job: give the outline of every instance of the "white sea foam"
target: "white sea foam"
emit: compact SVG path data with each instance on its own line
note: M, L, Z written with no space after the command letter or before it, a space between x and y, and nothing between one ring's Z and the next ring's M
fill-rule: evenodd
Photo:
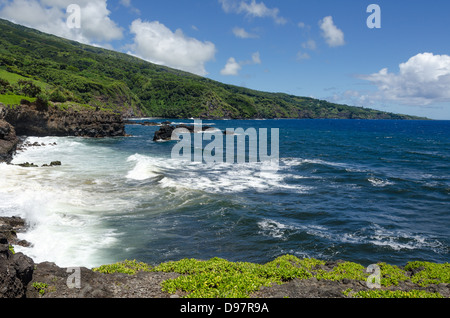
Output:
M437 239L431 238L423 234L417 234L402 230L389 230L377 224L373 224L373 225L353 233L348 233L341 235L337 235L336 238L345 243L358 244L370 244L391 249L395 251L423 249L430 249L438 253L448 253L448 247Z
M99 250L110 247L117 243L118 232L114 229L105 227L100 218L105 215L130 206L134 203L121 198L112 187L109 194L105 189L98 192L96 186L101 183L104 188L115 184L110 181L115 178L106 167L112 164L105 162L105 158L115 158L109 154L104 152L109 150L100 147L93 150L88 146L71 138L28 138L31 143L37 142L47 146L30 147L14 156L13 164L28 162L40 166L36 168L25 168L14 165L0 164L0 213L4 216L19 216L25 219L29 225L27 232L19 234L19 238L31 242L31 247L15 247L17 251L23 252L33 258L36 262L49 261L54 262L61 266L85 266L90 267L98 265ZM42 167L43 164L48 164L52 161L61 161L63 166L51 167Z
M200 170L188 170L182 173L182 176L176 177L182 186L186 186L192 189L200 190L217 193L226 192L240 192L248 190L264 191L283 190L293 190L303 192L307 188L300 185L290 185L285 182L286 175L281 174L267 170L261 170L260 164L222 164L224 165L213 166L208 168L204 167L196 167Z
M362 229L355 232L341 233L327 227L321 225L303 224L299 224L295 222L283 222L270 219L264 219L258 222L259 234L284 241L289 239L291 235L302 232L315 237L327 240L331 243L360 244L370 244L391 249L395 251L423 249L430 249L437 253L444 254L449 252L448 246L436 239L428 237L425 235L412 233L402 230L388 230L377 224Z
M143 218L152 213L172 212L181 207L187 211L198 208L200 203L217 200L216 194L242 194L241 198L246 199L246 191L250 191L253 199L273 193L289 194L300 197L302 193L312 194L314 188L304 186L314 184L309 178L324 179L328 176L311 174L299 175L298 166L312 165L317 168L334 166L355 171L365 167L317 159L282 158L277 169L267 169L260 163L230 164L226 163L211 165L161 157L157 149L154 154L119 153L112 147L96 146L95 141L72 138L29 138L30 142L46 143L46 146L32 147L18 153L13 162L17 164L27 162L38 164L40 168L29 168L0 164L0 215L9 216L17 215L26 218L31 227L29 231L18 236L33 243L30 248L16 247L16 251L22 251L37 261L52 261L61 266L83 266L90 267L108 263L102 250L108 250L108 258L115 250L128 251L139 249L133 242L150 239L140 237L127 227L138 214ZM448 247L445 242L425 235L396 230L391 230L375 225L366 228L344 229L310 222L285 218L280 208L280 217L262 216L257 222L259 235L282 241L293 239L298 233L310 235L312 239L332 245L347 244L367 244L397 251L401 250L414 251L420 249L432 250L438 253L448 253ZM369 186L382 187L393 184L392 178L367 176L362 174ZM58 160L63 166L44 168L40 166ZM306 202L307 198L295 198L295 202ZM123 237L132 237L124 247ZM171 231L175 231L179 228L173 221ZM169 253L181 247L175 246Z
M431 248L433 249L441 247L442 245L439 241L429 238L424 235L415 234L402 230L388 230L375 224L373 233L367 237L367 241L375 245L381 246L385 246L397 251L402 250L411 250L425 248Z
M291 234L303 232L309 235L322 238L331 239L333 238L329 231L327 227L319 225L307 224L299 224L296 222L287 222L283 223L272 219L264 219L258 222L258 226L260 229L259 234L283 240L287 240Z
M320 159L315 159L295 158L285 158L281 160L285 165L290 166L301 166L305 164L309 164L325 166L340 168L344 169L348 172L366 172L368 169L363 166L355 164L351 164L339 162L333 162Z
M278 239L287 240L288 238L288 232L291 231L296 230L295 227L290 226L271 219L265 219L258 222L259 229L260 227L260 232L258 232L262 235L267 236Z
M232 164L228 163L208 164L197 162L189 162L177 159L168 158L164 159L136 154L128 158L128 162L135 162L134 167L128 172L127 177L136 180L146 180L158 176L165 176L157 182L164 188L175 188L179 190L199 190L211 193L236 192L240 192L252 189L258 191L288 190L302 192L309 190L309 188L298 184L289 184L286 182L292 175L279 170L264 163L254 163Z
M375 187L384 187L389 185L393 185L395 183L387 180L383 180L378 178L372 177L371 177L367 180Z
M144 180L156 177L160 175L160 170L155 164L153 159L147 156L137 154L129 157L127 160L129 162L134 162L135 164L134 168L127 173L127 178L135 180Z

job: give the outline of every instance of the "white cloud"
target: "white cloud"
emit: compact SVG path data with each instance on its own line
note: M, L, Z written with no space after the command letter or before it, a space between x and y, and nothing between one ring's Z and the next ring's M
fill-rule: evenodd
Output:
M237 27L233 28L233 33L236 37L244 39L251 38L258 38L258 36L254 34L252 34L248 32L243 28L242 28Z
M288 21L279 15L280 12L278 8L268 8L263 2L257 3L256 0L251 0L250 2L245 0L218 0L222 5L223 10L228 13L232 12L241 14L245 14L250 17L264 18L268 17L273 19L275 23L280 24L284 24Z
M140 19L133 21L130 27L130 32L135 35L134 42L131 46L134 54L148 61L193 73L200 75L206 75L205 63L213 59L217 50L212 42L203 42L196 39L188 37L179 29L173 32L164 25L157 21L149 22L144 22Z
M247 60L239 62L238 63L234 57L230 57L227 62L225 66L221 71L220 73L223 75L232 76L237 76L244 65L249 65L253 64L253 65L262 63L259 52L254 52L252 56L251 60Z
M122 29L113 21L109 18L110 12L107 8L107 0L80 0L75 2L80 6L81 12L81 28L78 29L69 27L66 22L69 15L66 11L67 7L75 1L72 0L9 0L0 2L0 17L22 25L37 29L43 32L52 34L73 40L88 44L101 43L119 39L123 37Z
M120 0L120 4L130 9L131 11L132 12L136 14L140 14L141 13L139 9L136 8L132 5L131 0Z
M230 57L227 62L224 68L222 69L220 73L223 75L232 76L237 76L242 68L242 66L236 61L234 57Z
M122 30L108 17L110 12L107 8L106 0L99 0L95 1L89 1L85 6L81 7L81 31L84 37L85 37L90 41L104 41L108 42L112 40L119 39L123 37Z
M263 63L261 62L260 53L258 52L256 52L252 54L252 62L255 64L259 64Z
M222 9L227 13L229 13L236 10L238 6L238 2L234 0L218 0L221 5L222 5Z
M313 40L311 39L307 41L303 43L302 42L302 46L304 49L315 50L316 50L317 46L316 42Z
M317 47L317 45L315 41L311 39L307 41L302 43L302 48L306 50L315 51ZM301 50L297 52L296 60L299 61L307 60L311 58L310 54Z
M325 39L327 43L330 47L334 47L341 46L345 44L344 35L343 31L336 27L334 23L333 19L330 15L324 18L324 19L319 21L319 25L322 31L322 35Z
M309 54L305 52L299 51L297 54L297 60L300 61L308 59L310 59L310 55Z
M406 62L399 65L399 74L389 73L388 68L383 68L377 73L369 75L364 75L359 77L370 82L378 88L377 96L381 99L399 102L403 104L418 105L426 106L433 103L450 102L450 55L435 55L432 53L422 53L412 57Z

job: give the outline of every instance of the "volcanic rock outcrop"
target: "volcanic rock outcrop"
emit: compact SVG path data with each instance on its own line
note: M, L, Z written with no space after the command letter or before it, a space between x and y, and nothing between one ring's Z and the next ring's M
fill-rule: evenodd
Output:
M22 105L12 109L4 109L4 120L14 127L17 135L22 135L39 137L48 136L67 136L90 137L116 137L125 135L125 125L121 114L105 112L85 110L84 111L62 110L52 107L47 110L40 110L32 105Z

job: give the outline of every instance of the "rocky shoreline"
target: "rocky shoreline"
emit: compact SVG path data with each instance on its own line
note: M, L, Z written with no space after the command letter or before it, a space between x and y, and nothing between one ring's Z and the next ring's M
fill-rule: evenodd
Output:
M186 295L181 291L171 294L163 291L161 285L163 281L180 277L177 273L152 272L140 271L135 276L119 273L105 274L86 268L70 269L58 267L55 263L46 262L37 264L29 257L21 253L14 253L12 246L28 247L32 243L18 239L19 234L27 230L27 221L17 217L0 217L0 298L161 298L179 298ZM124 121L121 116L109 113L105 114L96 112L64 112L57 110L39 111L30 104L11 109L0 106L0 161L10 162L16 150L23 146L18 135L45 136L115 137L125 135ZM308 279L294 279L281 285L274 284L270 287L264 287L249 296L252 298L351 298L342 292L349 289L354 292L370 290L365 283L357 280L343 279L337 281L319 280L315 277ZM396 286L391 287L386 290L414 291L418 290L433 293L439 293L442 297L450 298L450 284L444 283L422 287L409 281L402 281ZM193 127L176 127L167 122L159 124L146 124L162 126L155 134L155 140L169 140L174 128L185 128L190 131ZM340 262L326 262L320 270L332 271ZM78 271L80 280L75 287L70 284L73 270ZM60 162L51 162L50 166L60 165ZM410 276L417 274L411 271Z
M10 162L17 148L19 142L19 138L17 137L16 132L13 126L4 120L3 121L0 116L0 162Z
M37 264L29 257L21 253L13 253L10 245L19 245L26 246L31 243L19 240L17 234L27 229L26 221L17 217L1 217L0 222L0 298L94 298L113 299L124 298L147 299L151 298L160 299L180 298L187 295L181 291L171 294L163 291L161 285L163 281L177 278L181 274L173 273L140 271L133 275L119 273L105 274L86 268L60 268L55 263L46 262ZM270 298L281 299L285 298L296 299L314 298L318 299L341 298L351 298L351 295L347 295L343 292L351 289L353 293L370 290L365 282L351 279L342 279L337 281L319 280L315 277L307 279L294 279L281 285L275 284L269 287L264 287L249 296L254 299ZM450 283L433 284L423 287L409 281L400 281L398 285L382 289L393 291L422 291L430 293L438 293L445 298L450 298ZM320 270L332 272L341 261L332 261L320 266ZM411 276L418 274L420 270L407 273ZM75 272L79 278L78 282L72 277Z
M67 136L97 138L126 136L124 119L121 114L107 112L86 110L80 111L70 110L62 110L55 107L50 107L43 109L32 103L22 103L24 104L12 107L6 107L0 103L0 162L10 162L20 142L19 136L37 137L56 136Z

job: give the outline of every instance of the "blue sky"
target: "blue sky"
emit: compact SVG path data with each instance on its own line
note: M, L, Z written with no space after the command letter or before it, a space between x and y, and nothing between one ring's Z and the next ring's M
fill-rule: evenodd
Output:
M450 1L393 0L318 0L312 1L290 0L173 0L158 1L125 0L0 0L0 17L47 32L89 44L96 45L135 55L149 61L189 71L222 82L270 92L282 92L393 112L424 116L435 119L450 119L450 25L448 21ZM68 28L67 19L73 16L65 10L69 4L79 4L81 28ZM372 13L366 10L371 3L380 7L381 28L369 28L366 21Z

